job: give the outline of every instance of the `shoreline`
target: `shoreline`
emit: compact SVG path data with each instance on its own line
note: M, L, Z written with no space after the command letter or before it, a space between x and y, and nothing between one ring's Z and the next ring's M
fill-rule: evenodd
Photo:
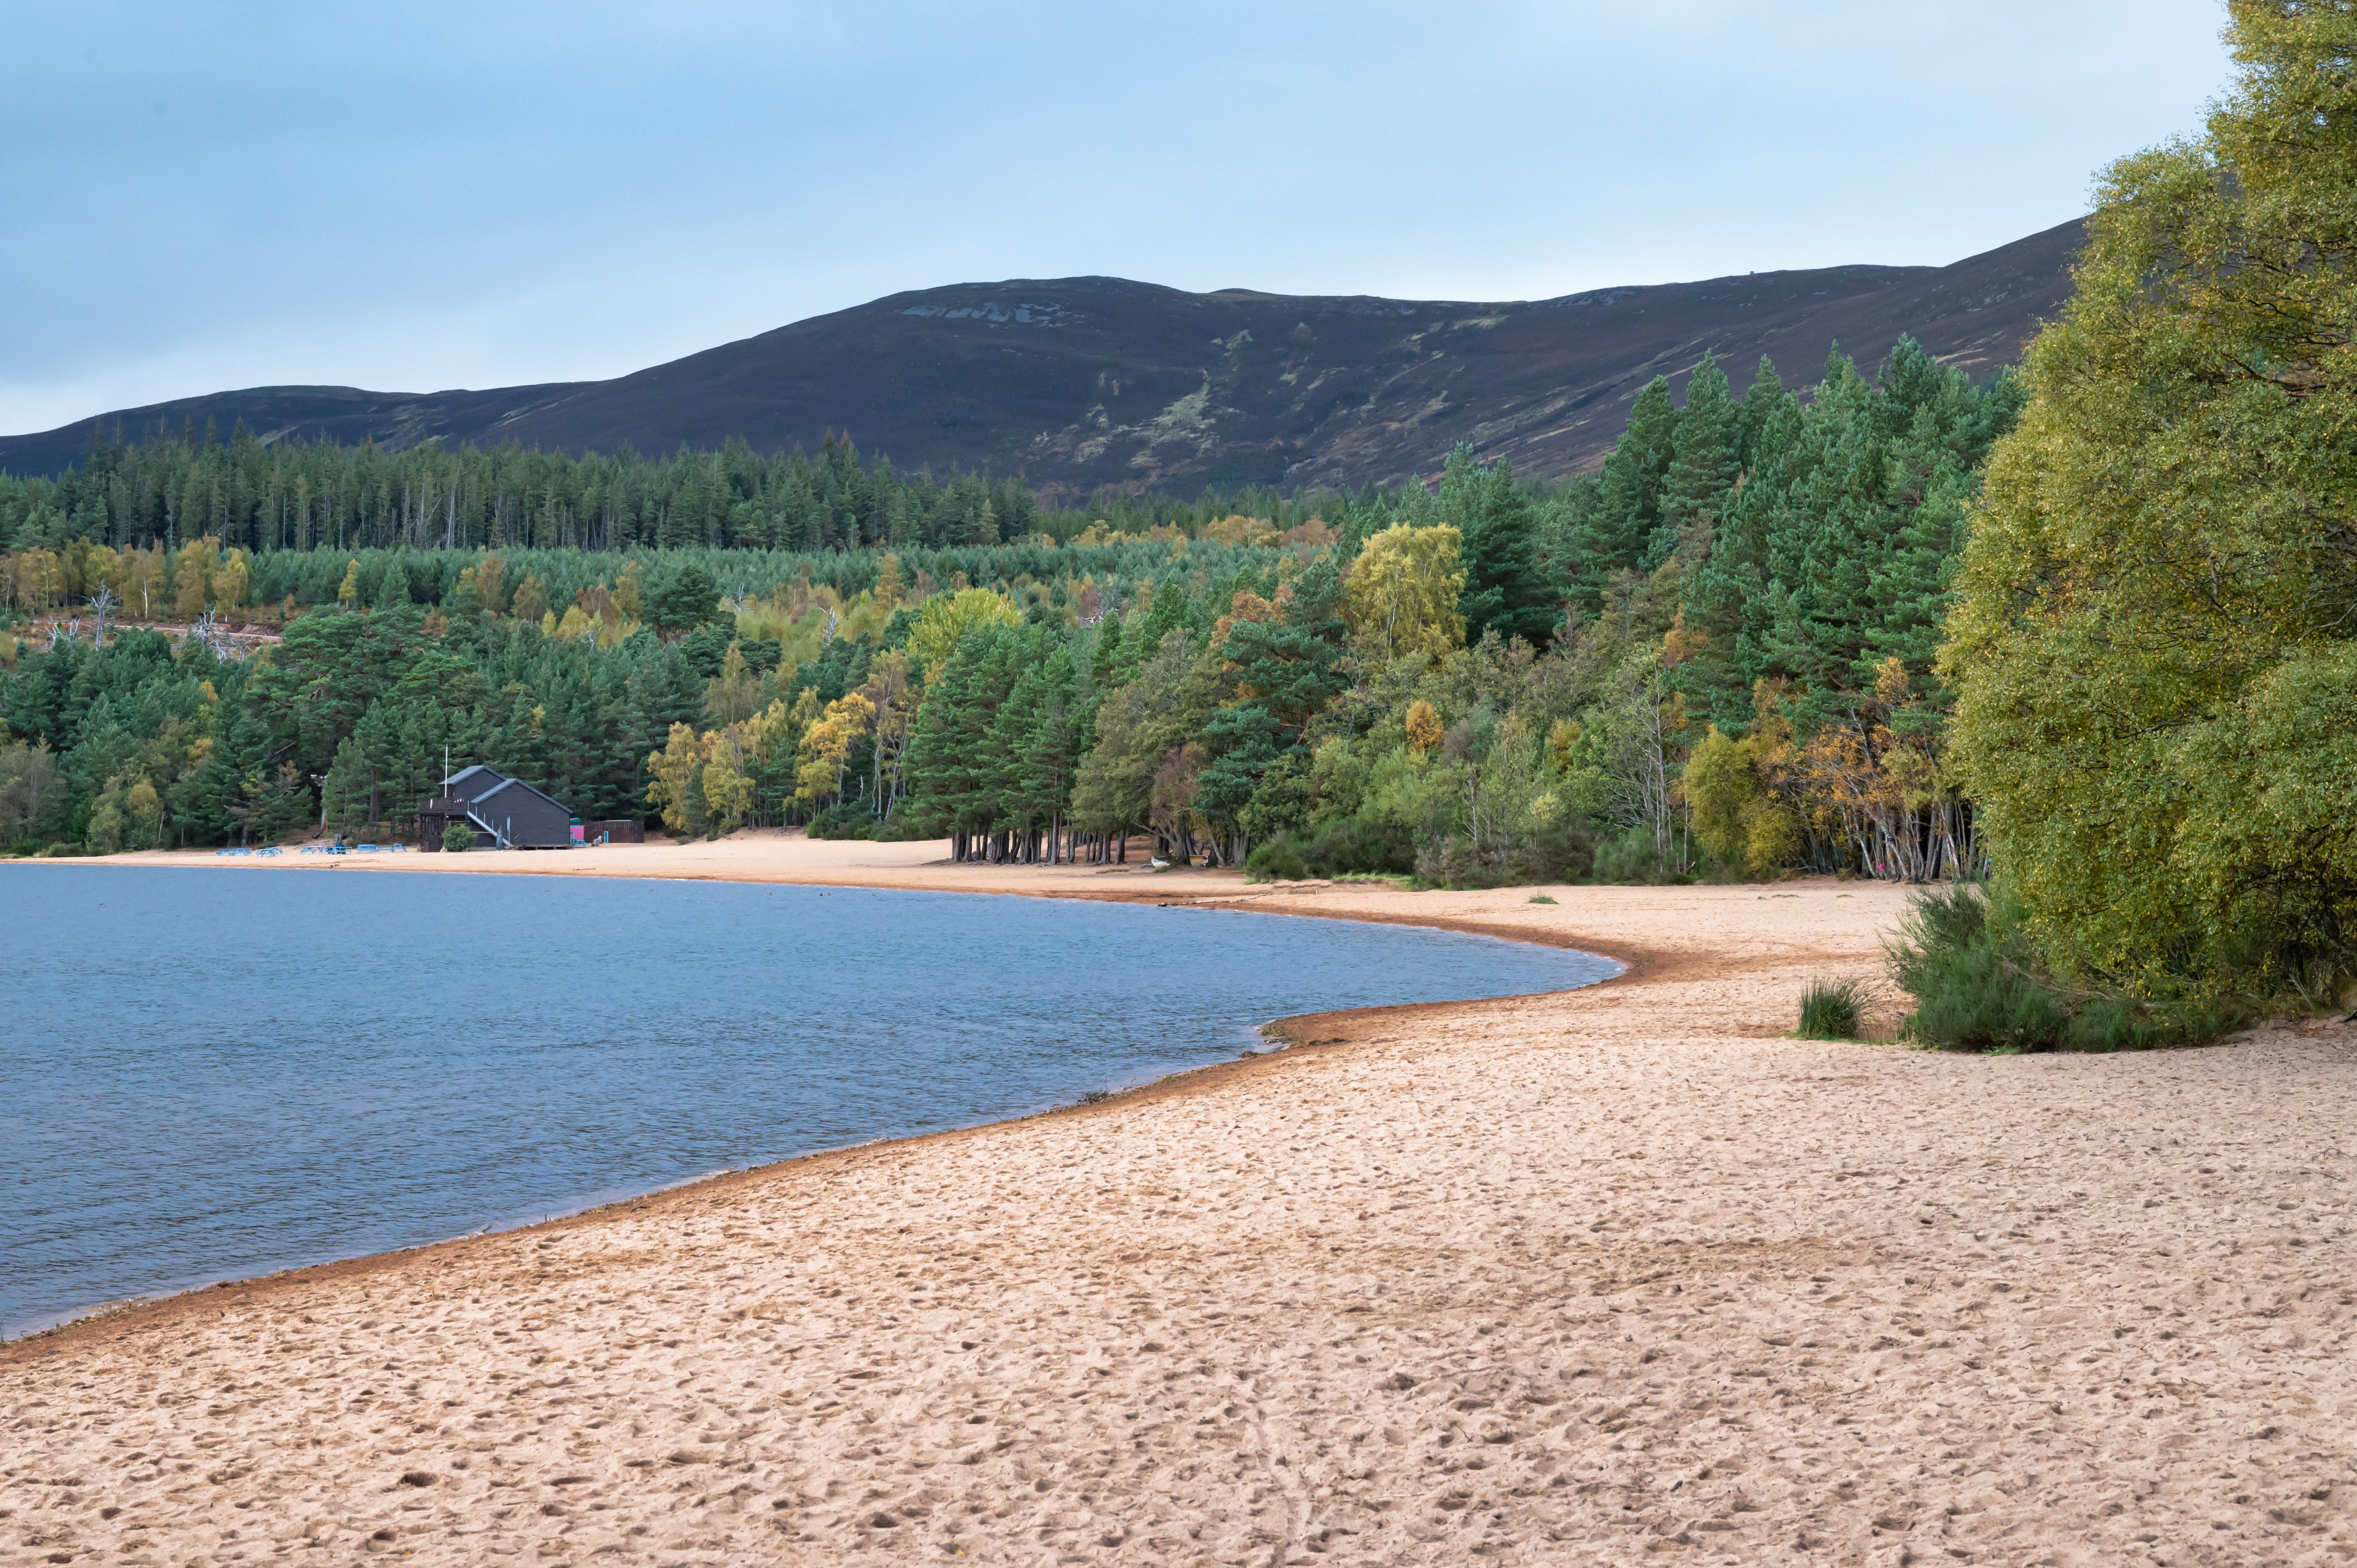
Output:
M94 1306L81 1316L0 1339L0 1367L11 1351L101 1326L168 1320L177 1310L209 1310L203 1298L217 1290L248 1293L264 1287L347 1278L485 1240L547 1230L608 1211L640 1208L659 1199L737 1178L778 1173L827 1158L946 1139L1049 1117L1104 1112L1146 1097L1206 1092L1275 1056L1295 1050L1328 1050L1351 1043L1351 1036L1324 1033L1423 1012L1569 993L1540 992L1282 1015L1253 1027L1256 1036L1282 1042L1249 1055L1179 1069L1147 1082L1023 1115L809 1152L764 1164L695 1176L533 1222L246 1276L233 1277ZM1593 945L1499 925L1289 908L1250 909L1251 889L1314 891L1333 882L1251 885L1240 874L1216 871L1153 872L1141 867L1113 868L1128 875L1208 875L1240 892L1181 892L1176 898L1090 888L1000 888L797 879L788 875L754 876L600 866L593 870L502 864L456 865L408 863L408 852L328 862L223 861L202 850L67 858L25 864L140 868L286 871L350 870L397 873L615 878L831 887L873 892L926 892L1224 909L1442 930L1580 952L1617 964L1620 972L1571 989L1585 990L1629 980L1641 961ZM909 863L917 875L1039 871L1103 874L1107 868L962 865L943 858ZM570 852L509 852L523 862ZM938 849L947 841L904 841ZM731 838L741 841L763 831L748 829Z
M199 1292L0 1348L0 1407L16 1457L0 1474L0 1551L213 1563L296 1550L704 1563L962 1557L996 1563L1616 1563L1681 1547L1706 1560L2142 1562L2333 1562L2357 1552L2357 1511L2341 1471L2357 1417L2346 1281L2357 1271L2357 1026L2330 1019L2276 1023L2201 1051L1987 1058L1789 1037L1799 987L1822 974L1873 972L1903 889L1809 882L1764 887L1564 888L1412 893L1360 883L1256 894L1244 908L1461 929L1599 951L1630 965L1617 979L1565 993L1318 1015L1305 1041L1098 1103L738 1171L548 1223ZM817 885L851 885L848 850L791 843L672 854L682 872L733 861L759 881L797 858ZM938 877L946 891L1080 889L1027 868L885 866L861 886ZM1100 892L1225 903L1239 887L1189 872Z

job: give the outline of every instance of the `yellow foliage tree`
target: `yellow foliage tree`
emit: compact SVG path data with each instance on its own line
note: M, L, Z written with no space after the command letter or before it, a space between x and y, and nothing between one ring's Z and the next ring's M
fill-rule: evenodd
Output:
M163 807L159 793L150 779L143 774L129 789L125 798L125 811L130 840L135 847L154 848L160 844Z
M912 680L913 661L904 650L893 649L877 656L871 664L868 680L860 690L875 707L874 777L879 785L878 794L887 808L899 792L899 768L912 736L915 718L921 705L921 696ZM881 788L888 779L890 789Z
M528 575L515 590L511 611L516 619L538 623L551 607L545 587L536 576Z
M126 615L135 615L142 621L152 620L159 606L161 590L164 578L163 553L160 548L152 546L145 550L126 551L122 555L122 581L119 590L124 599Z
M507 601L504 582L504 563L499 555L487 555L474 570L479 602L483 611L495 616L505 611Z
M243 607L250 595L252 585L252 567L250 553L242 549L232 549L227 553L212 575L210 596L212 601L225 611Z
M797 798L813 803L839 797L851 746L857 738L869 733L877 714L876 704L861 693L854 691L828 705L820 720L803 736L797 776Z
M708 720L722 727L740 724L752 716L759 685L743 655L739 642L733 641L728 645L721 673L706 684L703 707Z
M991 624L1018 625L1022 618L1008 597L987 589L964 588L928 599L920 610L907 646L913 660L927 671L928 684L935 681L955 650L973 632Z
M1410 704L1405 714L1405 727L1411 749L1419 754L1428 752L1439 745L1444 734L1444 728L1437 712L1428 701L1417 700Z
M199 618L213 597L211 578L218 556L218 542L208 535L181 547L173 564L172 586L175 615L182 621L192 622Z
M733 732L713 732L701 738L706 758L699 779L708 818L708 830L715 837L741 826L753 807L755 793L753 782L748 776L739 742Z
M665 749L649 754L646 764L649 780L646 788L649 803L659 810L663 825L684 837L702 832L705 813L696 779L705 759L705 740L688 725L674 723L670 727Z
M1356 639L1371 656L1383 663L1418 651L1438 659L1463 643L1465 622L1457 607L1467 578L1461 565L1461 534L1451 526L1419 528L1403 523L1371 536L1351 566L1343 592L1344 618Z
M1770 792L1759 758L1763 744L1775 745L1774 739L1755 735L1739 741L1724 735L1714 725L1687 763L1681 781L1696 840L1719 864L1752 880L1772 877L1800 849L1794 813Z

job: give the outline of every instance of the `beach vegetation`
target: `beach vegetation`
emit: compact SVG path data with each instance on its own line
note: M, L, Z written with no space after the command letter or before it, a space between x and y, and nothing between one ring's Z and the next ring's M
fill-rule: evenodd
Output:
M2250 1004L2201 996L2148 997L2059 972L2044 956L2027 902L2003 883L1987 886L1961 882L1926 889L1914 897L1889 950L1893 977L1913 1000L1913 1010L1901 1024L1903 1036L1925 1047L2006 1054L2065 1050L2102 1052L2206 1043L2250 1021L2256 1012Z
M1799 1011L1798 1036L1804 1039L1837 1041L1856 1040L1862 1034L1867 996L1863 983L1853 978L1812 979L1803 990Z

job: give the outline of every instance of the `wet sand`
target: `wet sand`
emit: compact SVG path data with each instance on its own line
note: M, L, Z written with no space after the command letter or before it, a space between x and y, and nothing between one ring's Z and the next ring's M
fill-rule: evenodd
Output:
M0 1349L0 1563L353 1561L1210 1563L1703 1562L2327 1563L2357 1556L2350 1138L2357 1122L2357 1026L2273 1026L2213 1049L2137 1056L1981 1059L1783 1037L1808 976L1872 973L1900 892L1824 881L1764 888L1562 888L1415 894L1372 885L1248 887L1229 875L945 866L935 845L813 844L770 835L719 844L393 859L411 870L684 875L1192 901L1480 929L1587 948L1631 962L1621 980L1560 995L1327 1015L1297 1023L1298 1047L1085 1110L771 1166L543 1227L196 1294ZM1117 1005L1130 974L1073 995L1075 1014Z

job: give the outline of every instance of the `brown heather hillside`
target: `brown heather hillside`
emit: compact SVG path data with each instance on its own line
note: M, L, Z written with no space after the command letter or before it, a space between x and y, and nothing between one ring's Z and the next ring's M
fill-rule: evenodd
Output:
M1765 352L1792 385L1813 383L1835 344L1870 368L1902 333L1980 376L2010 360L2064 298L2083 228L2076 220L1943 268L1860 266L1758 274L1689 284L1603 289L1537 302L1486 303L1268 295L1240 289L1200 295L1103 276L964 285L893 295L608 381L409 395L338 387L274 387L216 394L100 415L127 434L185 424L405 446L429 439L581 450L709 448L738 436L761 451L815 446L833 430L898 463L1024 472L1047 499L1071 502L1107 484L1190 491L1206 484L1355 485L1432 470L1459 440L1532 474L1560 476L1592 467L1610 447L1639 390L1658 372L1681 384L1706 349L1717 353L1739 390ZM43 434L0 438L0 470L57 472L87 449L91 420Z

